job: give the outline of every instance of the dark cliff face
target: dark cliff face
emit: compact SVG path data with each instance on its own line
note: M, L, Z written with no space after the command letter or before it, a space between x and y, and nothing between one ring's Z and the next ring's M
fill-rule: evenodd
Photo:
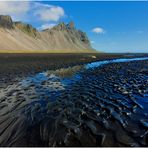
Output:
M90 45L89 39L88 38L85 32L83 32L79 30L78 33L81 41L88 45Z
M13 29L14 28L12 19L11 18L9 15L0 15L0 27L2 27L8 29Z

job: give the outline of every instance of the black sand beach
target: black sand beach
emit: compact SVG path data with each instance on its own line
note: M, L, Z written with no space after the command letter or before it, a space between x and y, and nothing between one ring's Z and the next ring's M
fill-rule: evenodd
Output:
M148 60L134 61L119 63L111 63L104 65L94 67L91 65L85 64L95 61L108 59L123 58L145 57L148 55L129 55L131 56L120 54L101 54L67 55L54 55L19 55L0 55L0 80L1 85L0 92L0 146L148 146L148 134L147 130L148 126L148 102L147 98L148 94L148 84L147 80L148 72ZM46 71L45 73L36 73Z
M5 54L0 54L0 87L2 87L5 85L12 83L17 82L19 78L22 78L27 76L34 75L34 74L48 70L55 70L61 68L65 68L70 66L79 65L95 61L97 61L109 59L120 58L124 57L128 58L137 57L143 57L148 56L148 54L109 54L97 53L83 54L85 53L79 54L46 54L13 54L3 53Z
M0 54L0 82L1 86L0 87L3 87L2 84L6 84L17 82L17 79L20 78L31 75L33 75L40 72L48 70L55 70L61 68L65 68L69 66L71 66L78 65L95 61L100 60L110 59L114 58L118 58L123 57L123 54L97 54L93 53L95 54Z

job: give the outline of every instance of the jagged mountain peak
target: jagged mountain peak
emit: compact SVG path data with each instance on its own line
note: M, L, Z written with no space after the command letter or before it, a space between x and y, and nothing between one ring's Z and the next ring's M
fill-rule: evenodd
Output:
M0 15L0 27L6 28L9 29L13 29L14 27L13 26L13 22L10 16L8 15Z
M66 24L63 22L60 23L52 28L50 29L53 30L63 30L67 29Z
M70 22L67 24L66 24L63 22L61 22L57 25L50 29L48 30L56 30L60 31L65 30L74 29L74 22L70 21L72 22Z
M20 22L14 22L15 27L16 27L25 33L33 37L37 37L38 36L38 32L37 29L32 26L32 25L24 23L19 21Z
M56 30L60 31L65 30L70 30L75 29L74 21L73 23L72 21L67 24L63 22L61 22L57 25L55 25L55 26L51 28L47 28L41 31L47 31Z
M67 53L74 52L94 52L96 51L92 48L86 33L76 29L74 23L75 22L70 22L67 24L63 22L62 22L50 29L46 29L42 31L39 31L35 28L32 25L20 22L13 22L10 16L6 16L0 15L0 27L1 25L0 32L0 38L1 36L0 45L0 51L3 50L17 51L34 52L69 52Z
M74 29L75 25L73 21L70 21L67 25L68 28L73 29Z

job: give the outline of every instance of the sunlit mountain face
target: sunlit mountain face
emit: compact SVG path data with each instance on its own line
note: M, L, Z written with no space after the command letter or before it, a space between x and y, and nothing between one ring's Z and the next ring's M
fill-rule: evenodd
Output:
M20 22L31 25L39 31L53 28L53 27L62 22L66 24L72 21L76 24L76 28L86 33L90 41L92 47L98 51L107 52L111 52L118 53L116 52L125 53L123 52L129 53L133 52L138 54L139 52L143 53L147 52L147 44L148 32L147 28L148 22L147 20L148 2L78 2L80 1L74 2L66 1L60 2L42 1L44 2L38 1L13 2L5 1L0 1L0 15L10 15L13 21ZM24 43L27 39L24 39ZM31 48L32 46L28 47Z

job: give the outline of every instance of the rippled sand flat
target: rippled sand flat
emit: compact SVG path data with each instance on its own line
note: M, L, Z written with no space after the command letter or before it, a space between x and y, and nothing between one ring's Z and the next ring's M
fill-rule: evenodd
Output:
M12 84L5 88L0 88L0 146L148 146L148 97L148 68L147 70L148 61L147 59L139 61L112 61L101 63L92 63L82 66L76 66L65 69L61 69L54 71L47 71L27 78L17 83Z

